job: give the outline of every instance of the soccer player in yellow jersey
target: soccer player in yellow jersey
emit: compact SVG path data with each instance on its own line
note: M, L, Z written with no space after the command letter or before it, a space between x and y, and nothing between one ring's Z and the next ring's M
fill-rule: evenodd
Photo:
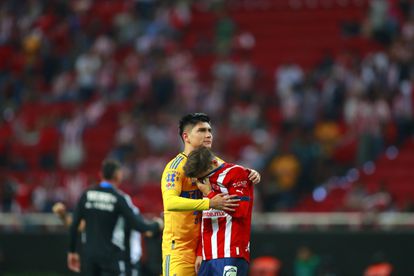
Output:
M195 268L196 253L200 232L200 221L201 215L200 211L212 208L228 211L232 211L237 205L238 200L228 195L220 194L211 199L202 199L202 194L198 189L196 183L190 178L185 177L183 167L186 162L188 154L196 148L203 146L210 148L212 146L213 138L210 122L210 118L204 113L193 113L185 116L180 120L179 129L179 133L184 143L184 151L180 153L167 164L162 175L161 185L164 208L164 228L162 245L163 265L163 276L191 276L196 275ZM251 170L250 178L256 185L260 180L260 174L254 170Z

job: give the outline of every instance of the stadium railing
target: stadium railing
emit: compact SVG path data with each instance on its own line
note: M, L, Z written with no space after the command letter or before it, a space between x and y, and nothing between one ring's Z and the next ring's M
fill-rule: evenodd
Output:
M414 213L389 212L383 213L340 213L336 212L330 213L282 213L256 213L253 215L252 222L253 229L270 229L281 230L304 229L333 229L341 228L354 230L371 228L370 229L388 230L393 229L414 229ZM61 222L55 215L47 213L27 213L23 214L9 213L0 213L0 230L27 231L33 230L52 231L50 232L65 230Z

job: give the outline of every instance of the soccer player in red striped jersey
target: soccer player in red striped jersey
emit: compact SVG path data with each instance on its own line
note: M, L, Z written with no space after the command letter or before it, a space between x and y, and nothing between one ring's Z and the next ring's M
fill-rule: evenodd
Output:
M228 212L212 209L203 211L201 229L201 240L197 252L197 260L195 265L199 275L247 275L248 271L248 265L250 258L250 239L251 219L253 200L253 187L252 183L249 179L249 170L241 166L224 162L214 156L214 155L207 147L201 147L190 153L184 168L186 176L199 179L197 185L202 192L204 196L211 198L220 193L227 193L230 195L237 195L240 200L239 205L233 212Z

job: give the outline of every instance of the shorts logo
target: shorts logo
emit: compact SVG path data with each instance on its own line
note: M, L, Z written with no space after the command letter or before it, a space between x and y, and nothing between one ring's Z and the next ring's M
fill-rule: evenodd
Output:
M235 266L225 266L223 272L223 276L237 276L237 267Z

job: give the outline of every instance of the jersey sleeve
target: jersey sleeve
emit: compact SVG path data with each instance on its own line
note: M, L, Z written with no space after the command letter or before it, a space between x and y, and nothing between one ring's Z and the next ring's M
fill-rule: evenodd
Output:
M252 203L253 198L251 196L252 183L248 177L250 171L242 167L237 167L233 169L226 180L225 186L226 186L230 195L237 195L239 200L238 205L233 212L228 212L231 216L236 217L243 217L247 215L249 211L250 206Z
M84 217L85 208L86 194L87 193L84 193L79 200L74 210L72 223L69 228L69 252L76 252L76 248L78 233L78 228L81 221Z
M170 169L168 164L163 173L161 181L162 194L164 205L165 211L200 211L209 209L209 199L195 199L185 198L180 196L182 190L183 180L185 176L182 168L174 169Z
M119 203L119 209L121 213L125 219L132 227L134 229L141 232L148 231L152 232L156 234L160 231L158 223L154 222L150 222L146 221L133 204L129 196L127 195L122 195L118 198L120 198Z

